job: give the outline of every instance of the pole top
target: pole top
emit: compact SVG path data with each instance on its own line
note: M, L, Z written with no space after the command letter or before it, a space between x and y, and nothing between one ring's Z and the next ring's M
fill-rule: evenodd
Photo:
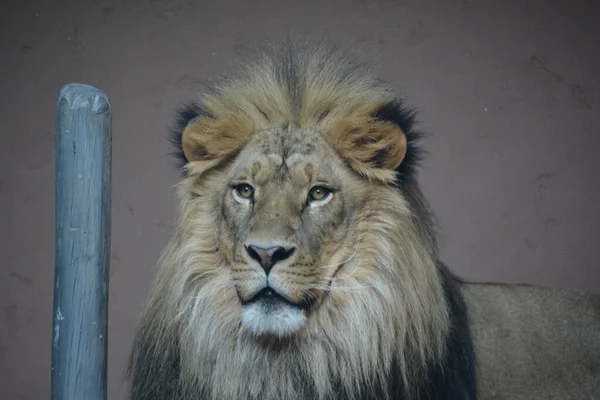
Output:
M59 105L66 103L73 110L77 109L88 108L95 114L102 114L110 110L111 106L107 95L102 91L90 85L75 83L64 85L60 92L57 101Z

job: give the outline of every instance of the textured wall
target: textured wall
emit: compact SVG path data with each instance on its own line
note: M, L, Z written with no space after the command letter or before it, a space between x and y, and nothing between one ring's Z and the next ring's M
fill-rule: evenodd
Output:
M65 82L90 83L107 92L113 105L113 245L110 294L109 398L123 399L123 372L132 334L158 258L172 228L175 207L173 187L179 174L172 166L165 134L176 106L195 95L205 80L235 65L235 56L247 51L249 41L283 38L289 30L296 35L325 35L339 42L353 41L364 47L368 58L378 58L377 72L420 110L421 127L431 134L425 143L430 153L421 173L424 189L440 219L442 254L453 270L468 279L534 283L600 292L600 188L598 152L600 148L600 9L597 1L349 1L205 1L159 1L125 0L71 1L5 0L0 7L0 226L0 396L4 399L41 399L49 396L54 243L54 117L57 93Z

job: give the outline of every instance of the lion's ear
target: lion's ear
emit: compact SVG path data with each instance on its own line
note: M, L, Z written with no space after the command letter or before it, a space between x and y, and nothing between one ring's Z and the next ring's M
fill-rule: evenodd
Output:
M179 148L182 154L180 158L184 159L189 171L194 174L198 174L215 167L237 154L242 148L250 135L251 129L247 120L234 113L223 113L217 118L196 107L197 113L188 113L188 118L180 121Z
M374 111L363 113L354 113L350 116L342 119L335 124L330 135L331 144L338 153L348 164L355 171L368 179L389 183L394 181L396 175L395 171L403 161L407 152L407 137L399 125L392 121L379 118L379 108Z

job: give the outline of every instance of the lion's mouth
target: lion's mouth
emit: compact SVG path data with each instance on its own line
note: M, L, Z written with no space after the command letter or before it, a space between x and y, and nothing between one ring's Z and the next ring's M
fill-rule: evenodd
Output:
M296 303L287 299L271 287L266 287L260 291L250 299L242 302L242 325L255 335L262 336L273 336L282 337L292 335L298 332L305 324L307 317L307 309L313 304L300 302Z
M247 305L259 302L266 307L273 308L279 305L284 304L298 309L307 311L311 309L314 303L314 299L302 299L300 302L296 303L289 300L270 287L267 286L251 298L245 301L242 301L242 305Z

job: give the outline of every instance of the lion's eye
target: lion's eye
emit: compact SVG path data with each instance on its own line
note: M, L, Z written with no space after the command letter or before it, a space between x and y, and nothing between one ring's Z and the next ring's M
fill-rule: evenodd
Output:
M322 186L314 186L309 192L307 202L310 205L322 205L329 201L333 195L332 190L326 187Z
M253 199L254 193L254 189L251 185L247 184L244 183L236 186L233 191L235 199L239 201L246 202Z

